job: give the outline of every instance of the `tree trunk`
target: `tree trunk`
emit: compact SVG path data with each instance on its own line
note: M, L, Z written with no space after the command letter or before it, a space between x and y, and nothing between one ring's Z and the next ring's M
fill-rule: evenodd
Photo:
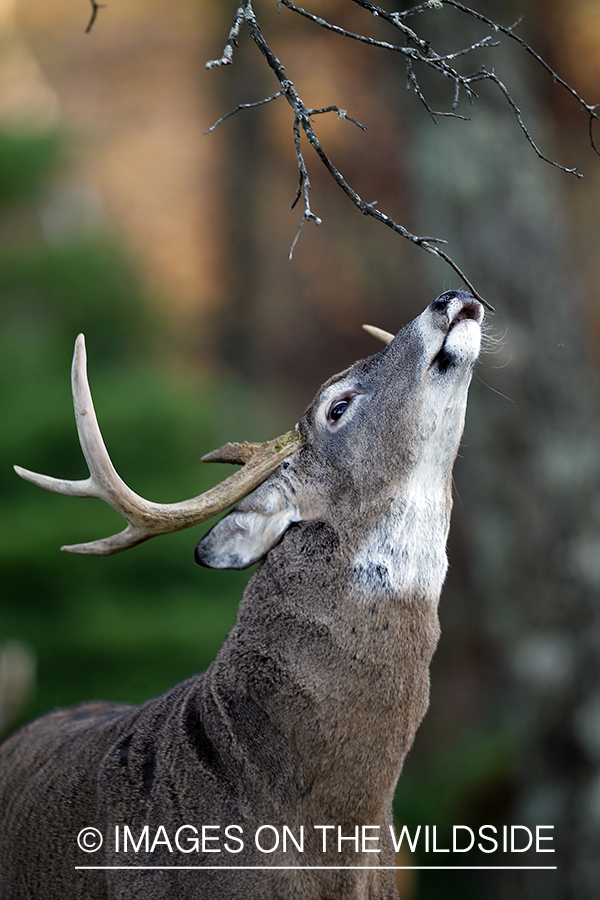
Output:
M588 319L571 258L561 188L567 176L538 159L523 137L508 106L485 89L470 122L443 121L434 134L424 110L413 111L413 164L421 231L449 237L449 251L499 312L491 321L492 333L507 335L498 355L487 355L477 372L492 390L476 384L471 393L465 442L467 458L457 465L456 481L462 504L455 507L467 568L484 628L500 653L503 682L502 701L506 726L518 739L515 798L507 809L509 823L554 825L556 854L531 862L558 865L555 873L525 872L497 873L487 882L486 897L555 900L597 898L600 882L600 542L600 480L595 373L586 345ZM550 156L553 151L543 100L535 86L536 74L525 55L504 38L492 62L522 109L535 138ZM439 38L454 46L467 44L464 18L453 14L440 21ZM491 2L476 8L504 23L506 12ZM430 280L438 288L440 270L437 266Z

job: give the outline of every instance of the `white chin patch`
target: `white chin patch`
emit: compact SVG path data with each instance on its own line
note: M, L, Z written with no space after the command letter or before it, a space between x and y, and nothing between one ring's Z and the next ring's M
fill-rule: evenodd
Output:
M479 325L474 319L463 319L456 323L449 332L445 342L445 346L448 353L458 360L471 361L475 361L479 355L481 343L481 330Z

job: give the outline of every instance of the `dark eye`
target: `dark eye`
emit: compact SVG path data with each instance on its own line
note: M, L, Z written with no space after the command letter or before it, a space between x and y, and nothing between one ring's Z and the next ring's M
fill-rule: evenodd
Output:
M337 422L341 417L349 405L350 401L346 399L336 402L332 407L329 412L329 420L333 422Z

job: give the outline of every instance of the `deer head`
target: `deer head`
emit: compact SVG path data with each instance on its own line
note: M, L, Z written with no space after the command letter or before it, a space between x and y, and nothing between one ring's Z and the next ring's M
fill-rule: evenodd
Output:
M115 553L158 534L187 528L214 515L252 492L199 543L195 557L200 564L220 568L243 568L263 557L293 522L318 520L332 523L338 531L353 532L359 527L370 536L356 562L356 579L367 584L371 578L393 586L394 574L402 568L400 552L391 568L395 539L408 518L414 518L417 529L438 528L443 545L450 511L450 474L463 426L468 386L480 346L481 304L465 292L449 291L437 298L424 312L395 336L370 326L364 327L387 345L381 352L332 377L321 389L295 429L266 444L229 444L205 456L203 461L226 461L244 464L242 469L202 496L176 504L153 504L131 491L114 470L99 429L86 376L85 343L82 335L77 339L72 374L75 413L81 445L91 473L83 482L57 479L14 467L20 476L40 486L66 495L102 498L125 517L129 524L123 532L105 539L61 548L73 552L102 555ZM440 586L440 561L432 551L430 580ZM413 530L411 540L420 546L425 542Z
M263 557L293 522L314 520L329 523L341 536L341 546L353 546L352 535L367 534L354 564L354 579L368 589L369 582L395 590L418 574L424 588L439 593L445 572L445 539L449 520L451 470L463 427L467 391L480 343L481 305L467 294L448 291L396 336L386 335L387 348L328 380L297 426L301 442L295 453L280 464L279 470L219 522L197 546L196 560L206 566L241 569ZM406 529L413 547L424 547L422 553L431 557L425 565L398 542Z

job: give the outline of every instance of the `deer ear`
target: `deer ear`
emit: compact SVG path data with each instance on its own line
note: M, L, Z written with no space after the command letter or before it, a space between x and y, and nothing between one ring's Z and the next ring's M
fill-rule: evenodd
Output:
M288 497L279 484L266 482L246 498L230 513L218 522L197 545L195 551L195 562L207 567L225 569L243 569L260 560L280 539L291 523L302 521L298 508Z

